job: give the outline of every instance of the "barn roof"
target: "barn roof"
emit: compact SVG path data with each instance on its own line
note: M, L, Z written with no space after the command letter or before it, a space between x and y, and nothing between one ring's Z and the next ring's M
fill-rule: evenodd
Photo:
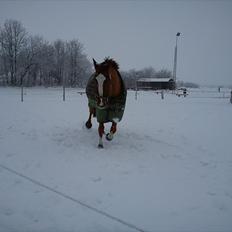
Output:
M174 79L171 78L141 78L136 81L138 82L169 82L169 81Z

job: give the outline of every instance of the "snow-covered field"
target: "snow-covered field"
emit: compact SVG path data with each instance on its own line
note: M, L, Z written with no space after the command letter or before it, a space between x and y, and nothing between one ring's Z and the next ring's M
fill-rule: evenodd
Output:
M58 88L51 89L39 88L27 89L23 103L20 102L20 88L0 88L0 232L129 232L133 231L186 232L227 232L232 231L232 108L228 98L207 98L208 92L199 94L194 92L185 98L166 93L163 101L159 95L149 92L139 92L137 102L134 92L128 92L127 104L123 121L118 124L118 131L113 141L104 141L105 149L97 149L98 140L97 125L95 119L92 129L88 131L84 126L88 113L86 96L77 94L78 89L67 89L66 101L62 102L62 90Z

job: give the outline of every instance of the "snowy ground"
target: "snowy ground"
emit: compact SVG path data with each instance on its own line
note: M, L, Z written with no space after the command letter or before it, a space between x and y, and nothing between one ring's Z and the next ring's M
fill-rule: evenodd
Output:
M98 137L96 120L90 132L84 128L88 113L86 96L78 94L76 89L67 90L66 102L62 101L62 89L27 88L24 102L20 103L20 90L16 88L0 88L0 232L112 232L150 231L169 232L228 232L232 230L232 148L231 144L232 126L232 106L227 98L208 97L209 92L192 93L185 98L166 93L164 101L159 95L149 92L139 92L137 102L134 97L134 92L129 92L125 114L122 122L118 126L118 132L112 142L104 141L105 149L97 149Z

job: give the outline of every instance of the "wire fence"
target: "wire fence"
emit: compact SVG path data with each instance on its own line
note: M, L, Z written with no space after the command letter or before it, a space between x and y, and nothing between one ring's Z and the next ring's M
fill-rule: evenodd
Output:
M138 97L143 92L151 92L157 95L160 95L160 99L165 99L165 95L175 95L179 97L197 98L220 99L230 99L232 104L232 89L225 88L219 90L216 88L201 88L195 89L191 88L187 89L188 88L182 88L175 90L155 90L148 88L145 90L143 89L129 90L135 93L135 97L136 101ZM23 99L30 99L31 96L41 96L41 98L48 98L52 97L55 98L59 97L63 102L67 99L73 98L79 96L85 95L85 89L81 88L67 88L65 92L62 87L57 87L45 88L39 87L25 88L23 94L23 98L19 88L0 87L0 93L5 91L4 96L14 95L18 95L16 96L19 100L23 101Z
M135 92L135 99L137 100L140 91L141 92L152 92L158 95L160 95L161 99L162 99L166 98L163 96L168 95L175 95L179 97L197 98L220 99L230 99L230 100L232 104L232 90L228 89L222 89L219 91L218 89L214 88L206 88L192 89L182 88L175 90L153 90L150 88L145 90L143 89L137 89Z
M219 91L215 89L191 89L187 91L190 93L188 94L192 97L199 98L230 98L232 93L231 94L231 90L227 89L221 90Z

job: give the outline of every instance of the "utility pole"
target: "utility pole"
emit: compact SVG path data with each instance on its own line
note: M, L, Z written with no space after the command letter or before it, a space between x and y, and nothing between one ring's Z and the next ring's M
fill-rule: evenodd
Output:
M173 79L175 83L176 86L176 78L177 64L177 47L178 37L179 37L181 33L179 32L177 32L176 37L176 41L174 53L174 60L173 75Z

